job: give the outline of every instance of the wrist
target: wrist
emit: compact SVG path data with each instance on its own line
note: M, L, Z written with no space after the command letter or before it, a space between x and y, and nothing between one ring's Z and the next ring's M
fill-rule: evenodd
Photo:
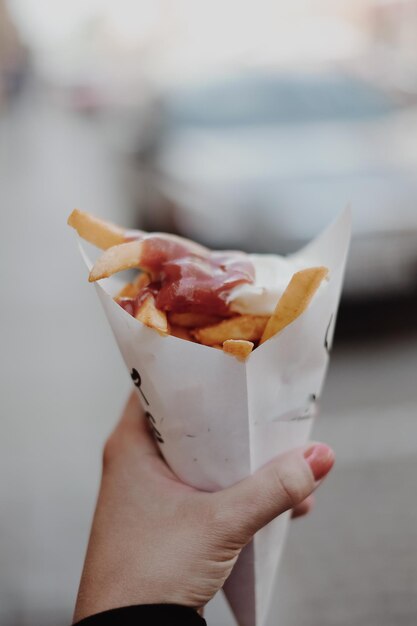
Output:
M195 611L201 610L202 606L197 606L185 592L187 585L182 583L180 578L171 577L167 579L162 575L159 579L154 575L148 575L153 568L139 567L137 562L130 567L125 567L128 559L121 557L116 559L101 559L87 558L85 569L82 576L74 614L74 623L90 616L119 607L142 605L174 605L186 607ZM101 557L105 557L104 549L96 551Z

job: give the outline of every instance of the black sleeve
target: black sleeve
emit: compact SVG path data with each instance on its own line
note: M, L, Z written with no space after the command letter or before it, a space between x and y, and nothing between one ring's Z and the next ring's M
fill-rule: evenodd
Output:
M118 608L103 612L86 618L78 622L73 626L207 626L206 622L194 609L177 605L169 604L161 604L157 605L141 605Z

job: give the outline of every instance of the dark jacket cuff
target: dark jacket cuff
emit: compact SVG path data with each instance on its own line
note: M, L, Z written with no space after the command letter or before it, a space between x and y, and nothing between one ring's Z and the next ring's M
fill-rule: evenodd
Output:
M207 626L205 621L194 609L177 605L169 604L160 604L158 605L142 605L125 607L113 609L88 617L78 622L73 626L183 626Z

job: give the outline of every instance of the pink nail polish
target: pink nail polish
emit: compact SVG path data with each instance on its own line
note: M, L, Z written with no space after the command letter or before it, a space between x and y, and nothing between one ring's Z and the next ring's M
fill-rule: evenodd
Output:
M319 443L311 446L304 452L304 457L309 464L315 479L317 481L321 480L329 472L333 465L335 460L334 452L331 448L324 444Z

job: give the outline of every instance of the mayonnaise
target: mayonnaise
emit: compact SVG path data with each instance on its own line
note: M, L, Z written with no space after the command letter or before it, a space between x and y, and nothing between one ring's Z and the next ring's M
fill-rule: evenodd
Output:
M230 292L228 300L231 310L242 314L265 315L272 315L278 301L284 292L290 281L294 273L306 267L306 265L301 265L299 260L296 262L292 259L276 255L260 254L250 254L249 257L255 268L255 282L252 284L243 284L236 287Z

